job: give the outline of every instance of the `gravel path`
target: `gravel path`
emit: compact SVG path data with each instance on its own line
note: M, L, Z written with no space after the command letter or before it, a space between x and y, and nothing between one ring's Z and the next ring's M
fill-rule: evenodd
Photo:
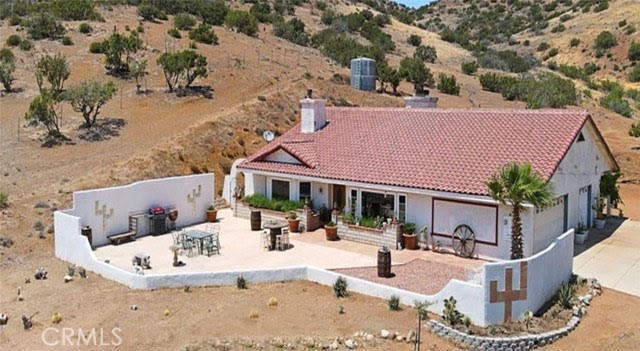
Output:
M339 269L333 270L335 272L354 277L410 291L427 295L432 295L442 290L451 279L466 280L465 269L461 267L440 263L420 259L416 259L403 265L393 265L391 270L393 277L389 278L378 277L376 267L370 267Z

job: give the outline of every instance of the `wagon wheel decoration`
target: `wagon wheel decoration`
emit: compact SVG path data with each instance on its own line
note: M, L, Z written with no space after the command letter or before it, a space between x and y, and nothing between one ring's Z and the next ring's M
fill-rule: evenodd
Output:
M463 224L458 226L454 231L452 237L453 248L456 254L462 257L468 258L472 256L475 248L475 235L472 229L468 226Z

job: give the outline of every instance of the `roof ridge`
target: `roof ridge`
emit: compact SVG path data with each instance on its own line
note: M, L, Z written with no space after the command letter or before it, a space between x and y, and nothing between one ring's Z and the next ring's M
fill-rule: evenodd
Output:
M422 109L409 109L405 107L385 107L363 106L356 107L334 106L327 106L327 109L340 110L395 110L417 112L483 112L510 113L517 112L531 114L547 114L551 113L562 114L590 114L587 109L580 108L570 109L549 108L539 109L513 108L444 108Z

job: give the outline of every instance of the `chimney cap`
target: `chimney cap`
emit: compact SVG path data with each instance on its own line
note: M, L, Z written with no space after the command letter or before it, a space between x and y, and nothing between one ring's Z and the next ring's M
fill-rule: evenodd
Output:
M306 91L306 96L304 96L308 99L312 99L312 97L313 89L309 88Z

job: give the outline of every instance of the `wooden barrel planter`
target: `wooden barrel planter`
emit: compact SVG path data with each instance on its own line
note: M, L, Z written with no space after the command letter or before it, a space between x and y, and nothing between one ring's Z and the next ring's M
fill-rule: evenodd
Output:
M378 259L377 264L378 272L378 276L387 278L391 276L391 252L388 250L380 249L378 252Z
M261 216L261 212L259 211L251 211L250 220L251 225L251 229L252 231L256 231L261 230L262 225Z

